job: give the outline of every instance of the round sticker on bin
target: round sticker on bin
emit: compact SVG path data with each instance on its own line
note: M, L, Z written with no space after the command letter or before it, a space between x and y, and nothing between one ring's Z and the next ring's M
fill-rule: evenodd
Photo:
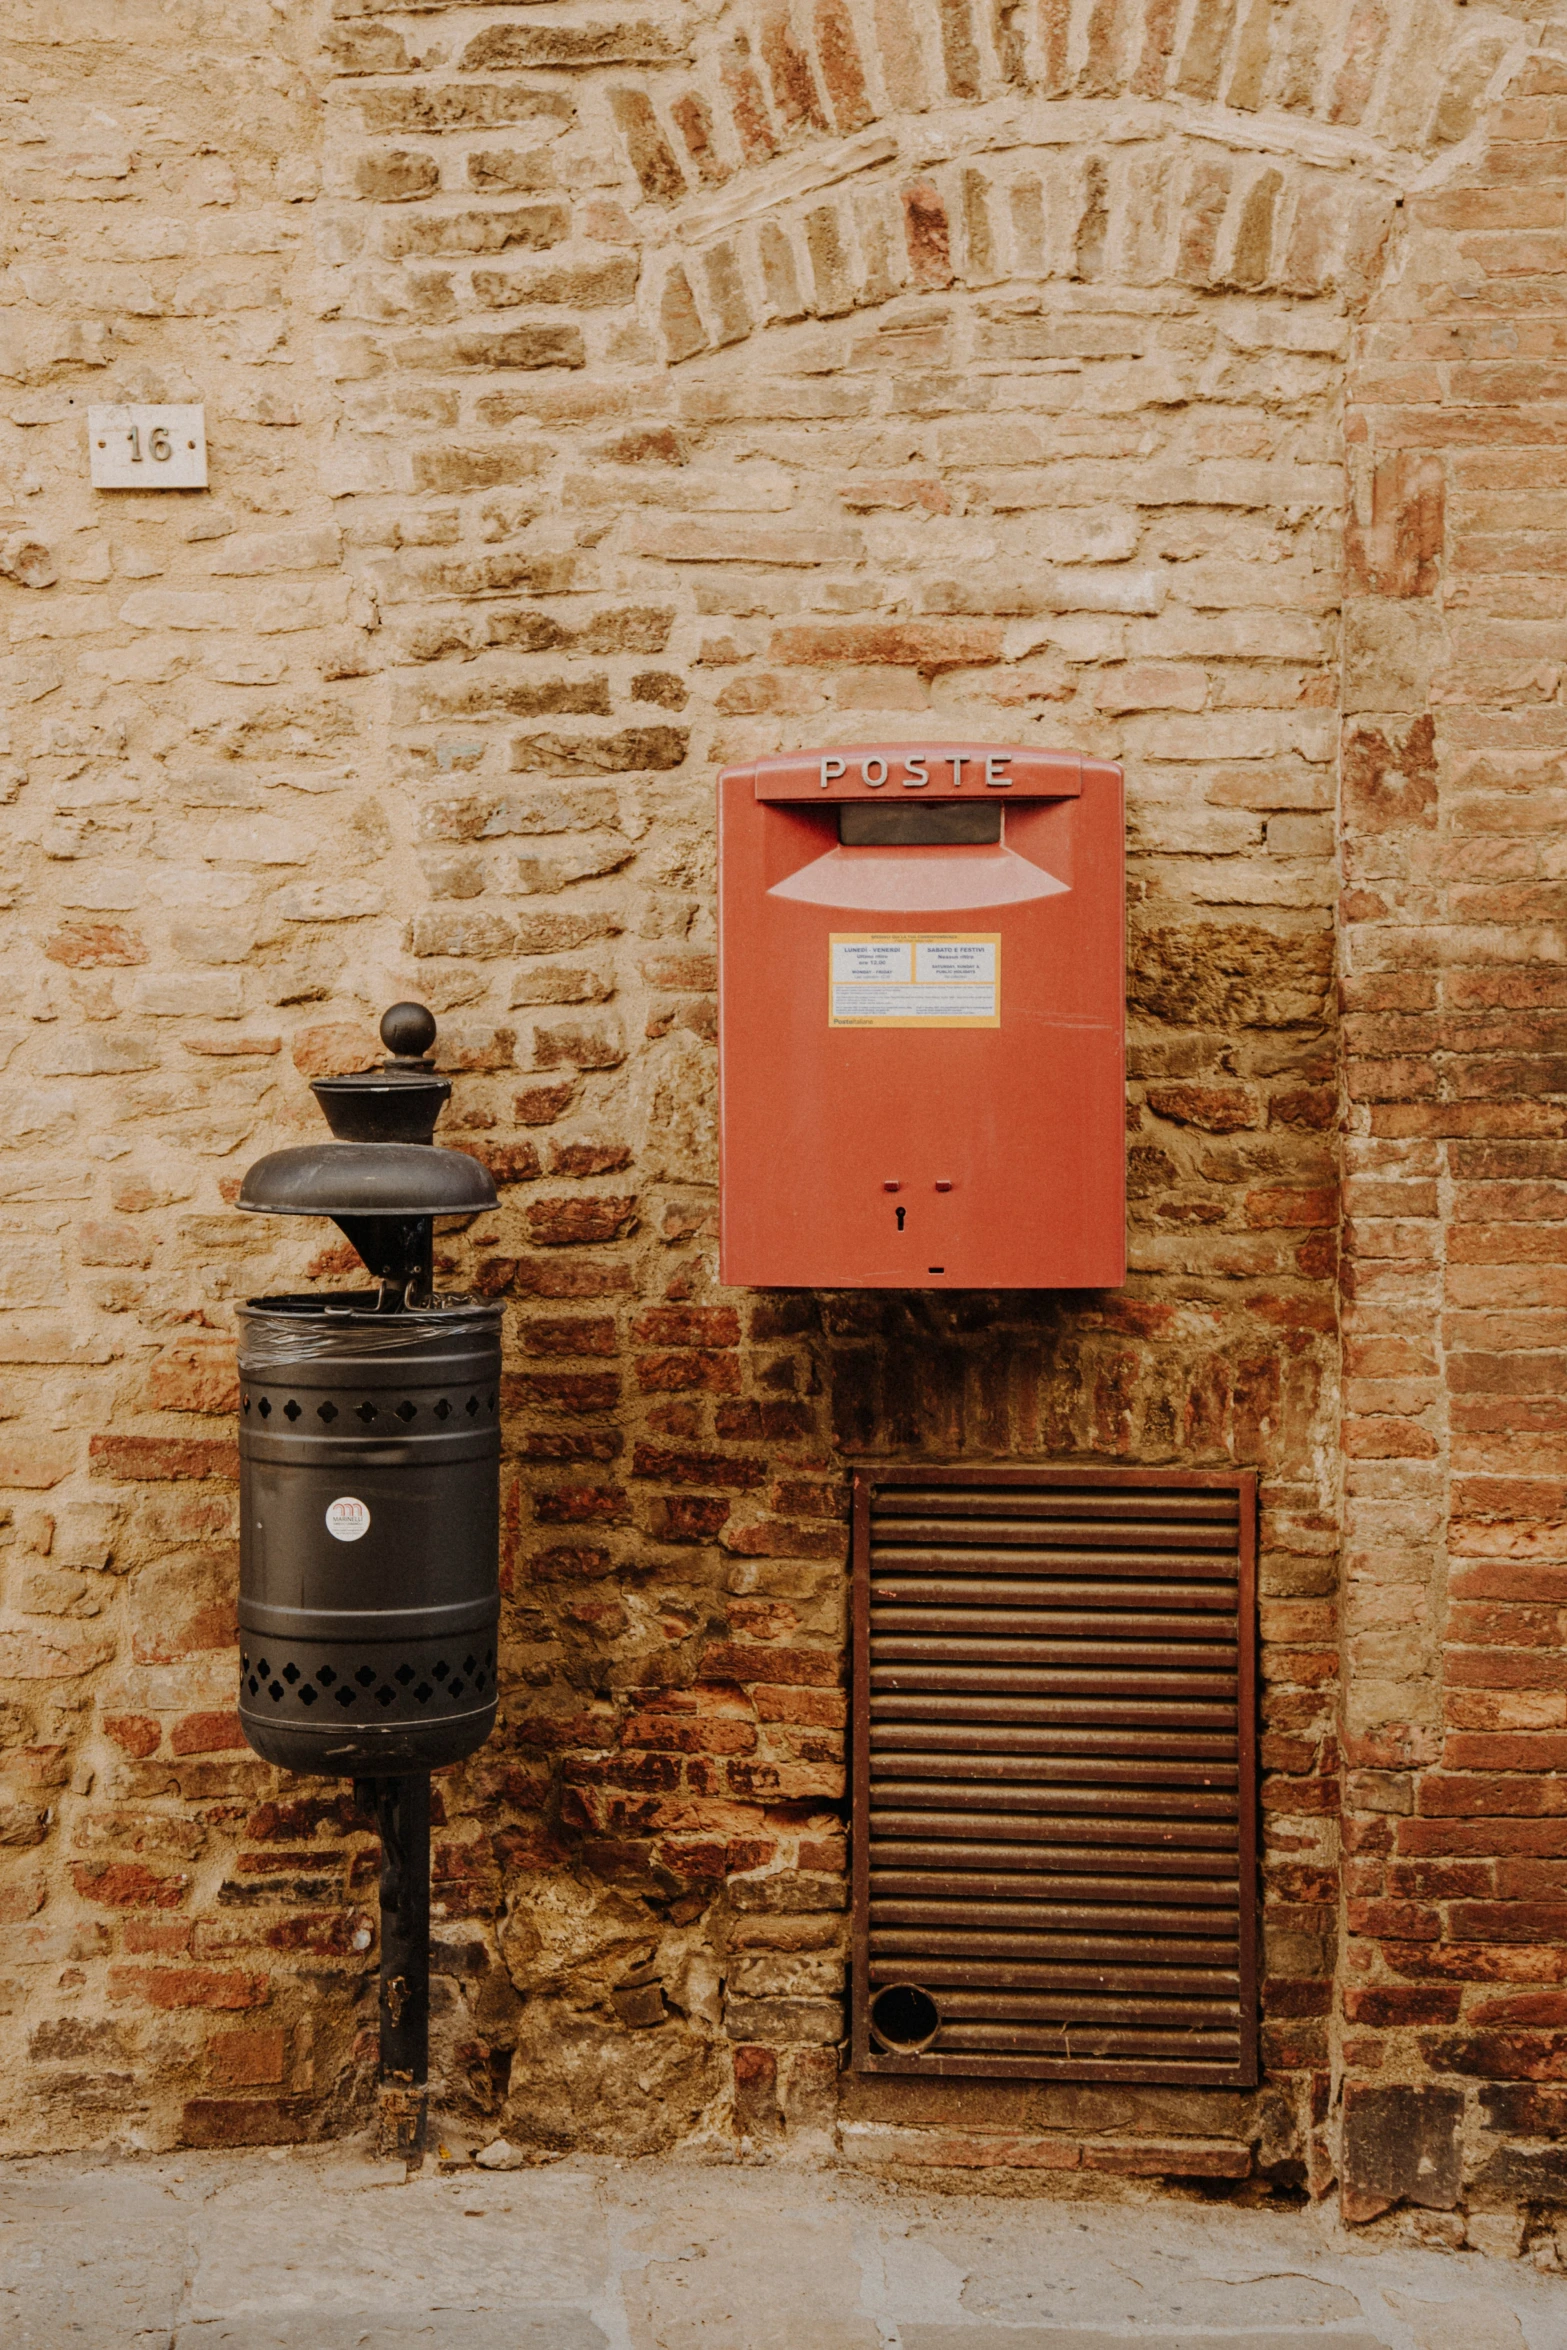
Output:
M328 1532L337 1540L345 1542L357 1541L365 1534L371 1524L371 1514L367 1505L354 1497L343 1497L331 1502L325 1514L325 1521Z

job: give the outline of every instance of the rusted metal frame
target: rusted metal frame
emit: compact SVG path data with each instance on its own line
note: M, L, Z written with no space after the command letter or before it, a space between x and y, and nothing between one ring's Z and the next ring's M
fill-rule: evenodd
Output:
M1238 1970L1213 1967L1140 1969L1130 1964L1111 1969L1091 1964L1039 1966L1002 1962L934 1960L925 1961L926 1980L957 1992L1003 1991L1020 1997L1043 1991L1096 1993L1110 1974L1115 1976L1110 1992L1149 1997L1198 1995L1232 2002L1238 1999ZM871 1972L875 1975L878 1963L873 1959Z
M870 1775L870 1515L873 1478L867 1470L855 1469L852 1481L851 1575L851 2062L855 2070L874 2069L867 2022L871 1988L869 1969Z
M983 2056L925 2055L905 2058L877 2052L870 2069L878 2074L920 2078L941 2077L1044 2079L1092 2083L1236 2088L1240 2084L1235 2064L1185 2063L1176 2058L1154 2060L1140 2059L1053 2058L1046 2056L1011 2057L1003 2053Z
M1110 1863L1097 1854L1081 1853L1066 1845L990 1840L965 1844L959 1838L912 1837L872 1839L872 1874L885 1877L942 1870L962 1885L975 1887L1022 1878L1103 1874ZM1234 1883L1234 1862L1227 1849L1179 1848L1115 1852L1113 1874L1166 1878L1200 1877Z
M1207 1545L1195 1540L1189 1526L1161 1543L1157 1527L1139 1526L1137 1542L1129 1542L1126 1530L1105 1520L1088 1529L1071 1523L1072 1546L1051 1546L1062 1579L1078 1572L1135 1581L1155 1580L1159 1569L1184 1581L1234 1582L1236 1527L1230 1520L1222 1525L1224 1540ZM1010 1554L1019 1551L1036 1552L1042 1547L1036 1530L1015 1531L1016 1521L1001 1519L982 1522L982 1530L968 1533L972 1521L953 1520L958 1532L948 1532L939 1520L880 1521L909 1528L895 1539L875 1543L878 1572L917 1573L925 1570L901 1562L918 1559L938 1543L946 1554L941 1572L950 1576L1004 1577L1015 1570ZM1061 1522L1041 1519L1032 1526L1052 1527Z
M1238 1637L1238 1743L1240 1808L1239 1849L1242 2039L1241 2086L1255 2086L1259 2077L1259 1937L1261 1893L1258 1859L1258 1645L1256 1579L1258 1481L1255 1472L1240 1474L1241 1498L1237 1615Z
M1189 1470L1086 1464L1071 1466L896 1462L883 1464L862 1463L857 1470L877 1489L970 1486L975 1489L1029 1487L1051 1490L1168 1490L1175 1492L1239 1493L1248 1479L1255 1485L1254 1472Z
M857 2069L906 2074L1178 2081L1198 2085L1249 2085L1256 2077L1256 1877L1255 1474L1165 1470L1000 1468L969 1465L890 1464L885 1469L862 1466L854 1474L853 1605L853 1815L854 2061ZM870 1807L870 1524L874 1491L945 1487L1001 1487L1131 1493L1147 1490L1235 1496L1235 1514L1226 1528L1236 1545L1237 1734L1242 1821L1239 1876L1241 1945L1242 2065L1182 2062L1174 2053L1149 2060L1009 2058L1001 2053L897 2056L870 2046L867 2013L870 1988L868 1815ZM1136 1518L1125 1530L1136 1541ZM951 1541L950 1528L932 1532ZM875 1972L886 1982L885 1962Z
M1123 1872L1107 1863L1100 1873L1037 1866L1032 1872L1001 1868L975 1871L911 1864L903 1868L883 1867L876 1871L881 1898L895 1902L925 1904L981 1898L1002 1905L1031 1901L1055 1904L1067 1888L1076 1889L1079 1907L1126 1907L1126 1896L1111 1897L1098 1889L1137 1877L1138 1889L1151 1897L1163 1893L1172 1908L1220 1907L1234 1909L1233 1876L1189 1876L1173 1872L1146 1881L1136 1872ZM1167 1892L1169 1881L1184 1888L1178 1897ZM906 1922L889 1912L888 1923ZM1201 1893L1185 1888L1201 1885Z

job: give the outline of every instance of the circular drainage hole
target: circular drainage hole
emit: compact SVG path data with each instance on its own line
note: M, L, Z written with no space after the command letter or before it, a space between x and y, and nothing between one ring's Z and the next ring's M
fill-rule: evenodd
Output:
M871 2000L868 2016L873 2034L888 2052L901 2055L916 2055L929 2047L940 2031L941 2019L936 2003L926 1991L911 1983L884 1986Z

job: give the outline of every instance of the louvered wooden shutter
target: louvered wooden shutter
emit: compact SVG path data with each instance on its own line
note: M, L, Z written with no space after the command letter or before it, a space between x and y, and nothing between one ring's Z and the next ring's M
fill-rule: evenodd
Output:
M1254 1668L1253 1664L1255 1480L1247 1473L894 1467L857 1472L854 1528L854 2064L867 2072L1250 2086L1257 2078Z

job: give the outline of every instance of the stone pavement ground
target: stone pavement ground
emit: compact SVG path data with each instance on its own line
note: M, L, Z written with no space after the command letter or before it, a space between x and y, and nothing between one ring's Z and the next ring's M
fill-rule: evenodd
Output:
M668 2162L569 2161L530 2171L416 2174L337 2149L273 2154L19 2161L0 2168L0 2346L14 2350L854 2350L1567 2350L1567 2278L1520 2261L1349 2237L1326 2211L1261 2212L1136 2195L1092 2203L985 2191L944 2194L826 2170Z

